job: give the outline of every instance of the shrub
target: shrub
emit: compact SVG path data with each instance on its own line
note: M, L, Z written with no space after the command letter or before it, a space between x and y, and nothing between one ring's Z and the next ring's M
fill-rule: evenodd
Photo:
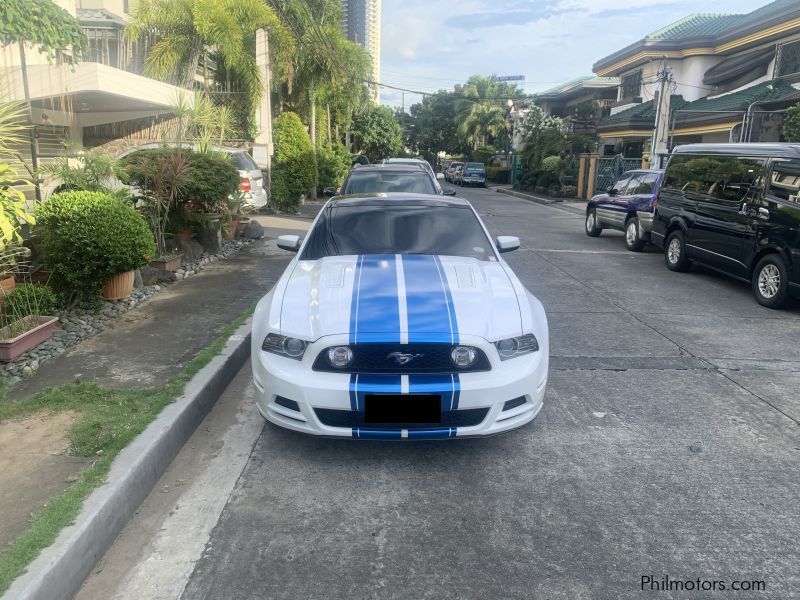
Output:
M188 166L188 173L182 179L175 198L180 203L191 201L196 212L222 212L227 198L238 190L240 179L239 173L226 152L201 153L185 148L172 148L167 147L138 151L127 156L121 161L131 184L140 189L145 195L152 196L156 195L159 177L163 170L163 165L171 163L176 155L183 155Z
M60 310L60 304L58 296L49 286L38 283L26 283L15 286L17 287L7 294L3 303L3 310L6 315L13 315L15 319L30 316L54 315Z
M548 175L558 177L562 169L563 160L558 156L548 156L542 160L541 170Z
M510 179L510 169L498 166L491 166L486 168L486 176L487 180L493 182L497 183L504 184L508 183Z
M783 133L786 142L800 142L800 104L796 104L787 110L787 116L783 124Z
M331 146L326 145L319 148L317 152L317 160L319 175L318 190L321 191L328 187L332 187L336 188L340 187L351 166L351 157L345 148L341 143L336 142Z
M41 235L41 247L44 261L53 272L55 283L67 297L71 306L80 300L92 305L98 304L103 283L112 276L139 268L149 261L156 252L152 233L146 222L131 205L102 192L73 191L55 195L36 207L37 230Z
M302 196L308 193L315 187L318 177L316 160L309 136L296 113L285 112L276 119L274 128L275 148L275 160L272 178L272 205L279 210L286 212L296 212Z

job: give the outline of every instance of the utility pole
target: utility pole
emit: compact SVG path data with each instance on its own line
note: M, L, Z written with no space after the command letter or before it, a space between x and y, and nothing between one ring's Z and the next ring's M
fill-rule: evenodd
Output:
M669 120L673 78L671 69L668 65L668 58L664 56L661 68L658 73L658 80L660 81L658 102L656 109L655 126L652 138L650 152L650 165L661 166L660 156L668 154Z
M268 35L264 28L256 31L256 62L262 77L262 96L260 105L257 112L257 120L259 131L255 139L253 151L253 157L258 166L266 170L267 184L267 189L271 196L271 165L274 152L272 133L272 124L270 82L271 78Z

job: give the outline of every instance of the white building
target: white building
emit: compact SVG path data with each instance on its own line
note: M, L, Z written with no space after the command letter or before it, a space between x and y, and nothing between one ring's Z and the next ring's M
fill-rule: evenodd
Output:
M342 26L346 36L351 41L367 49L372 57L372 80L380 83L381 73L381 0L342 0ZM372 86L373 99L377 102L379 101L379 86Z

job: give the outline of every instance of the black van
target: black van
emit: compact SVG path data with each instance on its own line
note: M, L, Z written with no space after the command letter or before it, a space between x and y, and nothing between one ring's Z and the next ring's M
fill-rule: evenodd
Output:
M776 309L785 303L789 293L800 294L800 144L777 143L761 144L691 144L677 147L671 156L657 200L651 237L653 243L664 248L666 266L673 271L686 271L694 261L751 283L755 297L760 304Z

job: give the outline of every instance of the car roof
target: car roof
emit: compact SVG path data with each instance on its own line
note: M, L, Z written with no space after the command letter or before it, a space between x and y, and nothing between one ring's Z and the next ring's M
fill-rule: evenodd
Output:
M710 154L761 157L800 158L800 144L790 143L733 143L727 144L722 143L718 144L687 144L676 147L672 154Z
M357 164L352 167L351 172L357 171L359 172L364 171L377 170L393 172L421 172L426 173L426 171L422 165L418 163L393 163L389 164L383 163L373 163L375 164L361 165Z
M337 196L329 202L328 207L367 206L431 206L465 208L471 206L465 199L456 197L443 197L439 195L430 195L414 193L396 192L371 193Z

